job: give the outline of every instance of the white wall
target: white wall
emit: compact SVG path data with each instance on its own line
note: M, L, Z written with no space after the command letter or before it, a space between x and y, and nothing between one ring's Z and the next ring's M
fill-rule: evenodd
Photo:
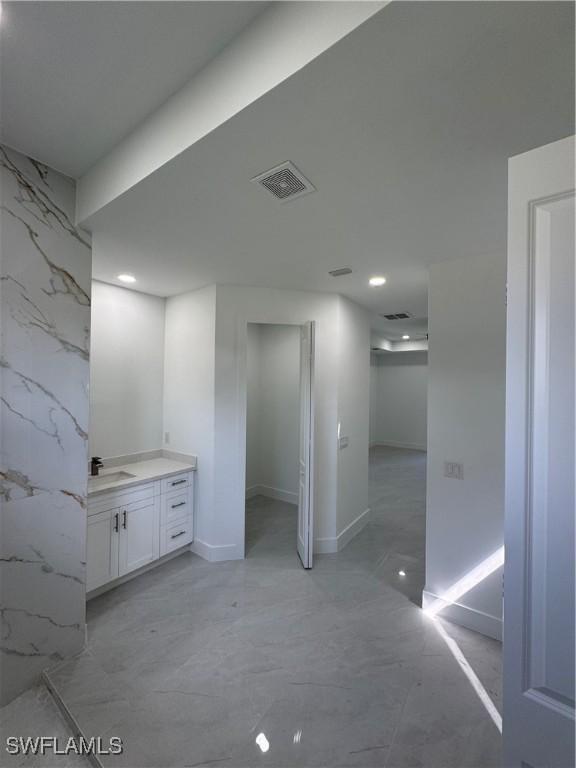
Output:
M369 395L369 442L370 446L377 444L378 422L379 378L379 369L377 365L377 359L375 354L371 353L370 358L370 372Z
M371 356L370 432L370 444L386 444L401 447L425 450L427 437L427 385L428 371L426 351L379 354Z
M162 442L165 299L116 286L94 281L92 287L92 313L90 388L90 455L110 457L160 449Z
M348 299L337 296L337 315L338 321L336 339L338 356L337 361L338 386L337 397L337 410L340 435L349 439L348 445L338 450L337 532L339 549L357 532L359 526L367 523L369 512L368 505L369 441L370 353L369 349L370 329L368 313L361 307Z
M339 365L350 366L350 361L339 356L338 334L348 320L347 312L339 313L340 296L329 294L234 286L216 286L216 324L214 464L215 478L212 504L198 504L195 550L213 560L243 557L244 550L246 443L246 396L247 326L248 322L301 325L310 320L316 321L315 428L316 432L315 477L315 547L324 551L334 551L338 545L338 518L347 519L352 512L338 514L338 473L347 471L349 482L360 488L367 480L368 408L368 362L366 357L366 371L358 374L355 399L341 397L342 408L339 414ZM348 301L351 307L350 314L365 318L363 322L357 322L348 337L347 344L353 343L363 350L369 345L368 314ZM339 417L345 423L351 438L350 450L337 457L337 425ZM357 453L353 447L356 440L362 440L362 461L357 462ZM357 418L364 426L356 427ZM203 475L200 467L198 479Z
M164 432L168 432L170 440L162 446L167 449L198 456L198 470L196 478L196 506L195 537L201 540L209 540L213 507L215 476L214 458L215 402L215 353L216 285L167 299L166 305L164 389ZM221 474L216 479L225 485L227 476Z
M246 351L247 355L246 372L247 402L246 415L246 496L251 495L251 489L260 484L261 475L260 404L261 382L261 332L262 325L248 324Z
M335 294L218 285L167 300L164 399L164 429L171 434L169 449L198 455L197 498L194 551L213 561L244 557L245 497L246 480L247 336L248 323L301 325L310 320L316 321L315 400L315 548L321 551L336 551L368 520L365 511L368 478L369 338L368 312ZM350 448L337 452L337 426L339 419L350 438ZM362 518L357 526L349 527L359 513ZM349 532L338 538L345 523Z
M503 545L505 394L505 310L506 262L504 254L436 265L430 269L429 299L428 465L425 602L445 591ZM500 636L502 614L502 581L500 569L459 599L460 605L443 611L458 622L494 636ZM462 462L464 471L463 481L443 477L444 461Z
M329 294L236 286L217 286L216 358L216 463L226 482L218 485L215 492L214 513L210 522L210 541L215 548L214 557L243 557L244 548L246 387L247 322L301 325L311 319L317 322L316 369L315 391L316 395L316 514L315 537L335 540L336 534L337 458L336 451L337 417L337 346L335 342L337 323L337 296Z
M299 399L300 335L298 326L282 325L261 325L249 323L247 335L247 401L246 488L247 495L256 492L267 494L297 504L298 493L299 451Z

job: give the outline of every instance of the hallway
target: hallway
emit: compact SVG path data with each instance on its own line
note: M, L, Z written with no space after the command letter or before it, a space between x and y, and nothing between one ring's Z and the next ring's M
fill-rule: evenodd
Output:
M380 555L375 568L378 574L419 606L425 582L426 475L426 452L377 445L371 449L370 472L370 502L372 510L369 535ZM401 569L405 572L404 578L397 575Z
M423 581L425 454L377 447L371 455L371 496L374 508L372 521L339 555L316 556L314 570L305 573L295 555L295 508L260 496L249 501L247 515L247 559L213 565L191 554L182 556L88 603L89 648L82 656L50 674L51 683L86 736L121 736L125 747L123 756L101 758L104 765L149 766L186 766L225 765L234 768L253 766L371 766L445 768L486 768L499 765L500 734L436 628L416 605ZM446 632L455 639L496 705L500 704L500 644L445 622Z

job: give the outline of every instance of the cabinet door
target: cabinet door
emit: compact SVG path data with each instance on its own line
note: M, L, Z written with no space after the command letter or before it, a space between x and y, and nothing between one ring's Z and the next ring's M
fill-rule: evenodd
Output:
M119 575L122 576L159 558L160 505L159 496L128 504L120 509L120 540L119 563Z
M88 516L87 529L87 554L86 559L87 583L86 588L88 592L101 586L118 577L118 556L120 513L118 509L111 509L100 513Z

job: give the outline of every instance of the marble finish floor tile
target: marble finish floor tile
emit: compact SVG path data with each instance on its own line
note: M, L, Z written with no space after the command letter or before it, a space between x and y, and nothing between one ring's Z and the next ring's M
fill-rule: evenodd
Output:
M6 768L18 766L50 768L55 765L64 768L90 768L86 758L72 753L65 756L56 756L52 754L38 755L11 755L6 752L6 739L10 737L35 738L45 736L56 737L61 749L73 734L49 692L43 684L29 689L0 710L0 746L1 750L0 765Z
M88 736L119 736L124 740L125 754L101 760L107 766L227 766L231 768L360 766L470 768L494 768L500 764L500 735L433 623L418 608L424 580L425 489L425 453L377 447L371 454L370 487L373 512L370 524L338 555L317 556L312 572L302 570L295 549L296 515L294 506L258 496L247 503L247 556L244 561L210 564L188 553L88 603L89 648L84 655L53 672L50 679ZM500 644L445 622L443 627L458 643L497 707L500 703Z

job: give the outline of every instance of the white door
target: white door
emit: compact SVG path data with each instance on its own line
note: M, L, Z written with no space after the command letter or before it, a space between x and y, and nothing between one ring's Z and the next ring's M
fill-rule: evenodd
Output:
M128 504L120 510L119 576L122 576L159 558L160 506L159 497L155 497Z
M314 404L313 400L314 368L314 323L310 322L301 327L300 356L300 442L299 475L298 525L297 536L297 549L304 568L308 569L312 567L313 555L313 526L314 488L313 484L314 426Z
M509 768L573 768L574 762L574 518L575 354L574 313L575 262L574 247L574 136L510 159L509 166L508 314L507 343L505 569L504 614L504 767Z
M120 521L120 510L113 509L96 514L88 516L87 523L86 590L89 592L118 577L118 552Z

